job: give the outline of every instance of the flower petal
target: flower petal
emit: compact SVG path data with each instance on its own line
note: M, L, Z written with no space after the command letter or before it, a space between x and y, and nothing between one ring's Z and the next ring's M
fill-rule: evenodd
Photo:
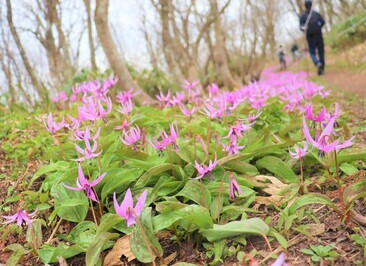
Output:
M149 191L145 190L138 199L136 205L134 209L135 209L135 212L137 216L141 216L140 215L142 211L144 203L145 204L148 192Z

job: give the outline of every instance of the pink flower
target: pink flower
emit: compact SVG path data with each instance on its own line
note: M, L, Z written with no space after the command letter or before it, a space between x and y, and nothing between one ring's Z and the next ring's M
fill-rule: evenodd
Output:
M122 130L127 131L130 127L130 122L127 122L129 121L125 119L122 124L121 126L117 126L113 129L118 130Z
M317 137L315 141L311 136L308 127L306 123L305 117L303 117L303 130L305 137L309 143L320 151L320 155L331 152L335 150L339 150L353 145L353 141L354 137L350 138L350 139L345 141L343 144L339 145L339 140L332 141L331 136L332 131L333 133L334 122L335 124L335 118L332 118L318 138Z
M201 179L205 176L210 176L211 180L213 179L212 173L211 173L215 168L217 164L217 158L215 154L215 159L213 163L210 159L208 166L205 165L201 166L196 160L195 163L195 168L197 169L199 176L195 177L197 178L191 178L194 179Z
M32 223L30 219L33 215L34 216L37 211L37 210L29 214L24 210L18 209L17 213L11 216L4 216L2 217L8 221L6 221L1 224L9 224L14 222L17 221L17 225L21 227L21 226L23 222L29 226L30 227L32 227Z
M94 136L91 136L90 130L89 127L86 127L85 131L81 131L77 128L74 132L74 135L77 140L85 140L83 141L90 140L96 141L98 138L100 134L101 128L98 128L98 129Z
M145 204L147 196L148 191L146 189L137 200L135 207L133 207L133 201L132 194L130 188L129 188L126 193L121 205L119 205L116 197L116 193L114 193L114 207L117 214L122 218L126 219L128 228L129 227L135 224L136 224L136 220L141 214L143 209L143 205Z
M141 132L138 126L136 124L136 127L133 127L128 130L123 132L124 134L124 138L120 137L120 139L126 146L130 146L133 145L134 149L137 150L138 150L137 146L137 142L140 140L141 136Z
M131 114L133 107L132 101L130 100L120 103L121 106L120 107L118 110L118 111L126 116L129 116Z
M103 101L98 101L98 112L99 118L101 118L105 120L107 115L111 112L112 106L112 102L110 98L109 97L105 97L105 98L101 100ZM107 106L106 107L106 111L104 108L101 102L105 102Z
M201 109L204 111L200 112L204 114L210 119L213 119L218 118L216 119L221 120L224 112L225 110L221 108L217 109L216 109L211 105L207 103L205 103L205 108Z
M91 182L90 182L86 179L84 175L80 163L78 166L78 172L77 187L72 187L68 186L63 183L62 183L64 187L68 188L68 189L76 191L80 190L84 190L85 193L88 198L96 202L98 202L98 201L94 192L92 188L100 183L107 173L105 173L101 175L95 180Z
M282 252L278 257L274 263L270 265L273 266L285 266L289 265L285 262L286 257L284 253Z
M117 98L117 102L121 104L125 103L129 101L132 101L133 97L137 95L138 93L133 94L133 88L130 89L126 91L122 91L115 97Z
M47 122L47 126L44 120L44 122L46 129L51 132L52 136L54 134L65 126L64 118L59 124L58 124L54 122L53 118L52 113L49 113Z
M85 156L75 160L76 161L80 162L85 160L92 159L99 156L102 152L101 150L99 153L95 153L95 150L96 152L98 146L97 141L94 141L93 148L91 148L90 141L91 140L85 139L84 141L86 147L84 151L80 146L79 147L76 143L75 146L76 150L81 154Z
M238 137L243 137L243 133L247 131L251 128L254 123L248 124L237 123L235 126L230 126L230 128L228 136L229 137L231 142L236 141L237 141Z
M239 146L236 141L230 141L228 145L223 145L224 149L224 150L228 152L228 156L229 155L240 153L238 152L245 147L245 145Z
M196 106L192 106L194 107L190 110L189 110L184 106L186 105L180 105L180 109L185 116L187 116L192 117L194 113L195 114L197 110L197 107Z
M219 90L219 88L217 84L214 83L210 84L207 88L209 93L209 97L211 98L215 95L218 94Z
M187 90L190 91L196 88L199 83L199 80L195 80L192 82L190 82L186 80L183 82L186 84L182 85L182 88Z
M151 142L149 139L148 141L153 148L158 150L161 154L165 149L166 151L166 149L169 144L168 138L163 138L161 142L160 142L156 139L154 139L154 142Z
M313 110L311 106L306 104L305 109L306 118L311 121L318 122L322 122L325 118L326 114L326 110L325 107L322 108L318 116L316 116L313 114Z
M301 159L301 158L306 156L307 151L308 147L308 145L305 141L303 144L303 148L300 148L299 146L295 144L294 147L295 152L289 151L290 155L292 158Z
M173 145L176 145L176 141L178 137L178 128L176 124L171 124L170 126L170 130L169 143Z
M160 94L158 95L156 95L156 97L158 100L164 104L169 102L171 100L170 96L171 97L170 91L169 89L166 96L162 93L164 92L160 92Z
M241 195L244 196L244 192L243 191L240 187L235 178L233 174L230 174L229 192L229 195L230 199L234 200L237 196Z

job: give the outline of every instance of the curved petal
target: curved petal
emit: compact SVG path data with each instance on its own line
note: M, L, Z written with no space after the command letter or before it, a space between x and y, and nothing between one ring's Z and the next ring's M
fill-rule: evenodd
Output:
M13 222L17 219L18 215L18 213L15 214L10 216L5 216L4 214L3 218L7 220L9 220L2 223L3 224L8 224Z
M86 179L84 174L82 170L81 164L79 164L78 167L78 179L81 186L84 187L85 184L89 184L88 183L87 179Z
M134 215L129 214L127 218L126 217L127 226L129 227L135 224L136 224L136 219L132 216Z
M329 137L333 131L335 120L335 118L332 118L324 129L320 136L319 135L319 140L320 140L324 137Z
M132 194L130 188L129 188L126 193L124 198L120 206L121 210L125 215L126 217L127 215L127 211L129 208L133 208L133 201Z
M93 187L100 183L107 173L104 173L101 175L95 180L90 183L89 183L91 187Z
M63 183L61 184L66 188L72 190L77 191L84 190L81 188L75 187L71 187Z
M353 137L349 139L344 142L343 144L336 146L336 150L338 150L352 146L354 144L353 141L355 137Z
M142 211L144 203L145 204L148 192L146 189L140 196L137 201L136 205L134 209L135 209L135 212L137 216L141 216L140 215Z
M114 206L116 213L121 217L125 219L127 219L126 214L126 212L122 210L120 205L118 203L116 197L116 193L114 192L113 196Z
M76 144L75 143L75 147L77 151L81 154L85 155L85 152L81 147Z
M326 114L326 109L327 108L323 107L320 112L316 120L314 121L318 122L322 122L325 118Z
M304 116L303 118L303 131L306 139L312 146L316 146L317 144L313 139L310 134L305 118Z

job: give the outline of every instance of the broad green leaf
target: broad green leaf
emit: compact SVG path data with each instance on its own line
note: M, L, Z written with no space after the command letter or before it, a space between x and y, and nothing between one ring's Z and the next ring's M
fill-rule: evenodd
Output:
M230 171L234 171L242 174L246 174L252 176L257 175L259 174L258 170L255 166L243 161L235 160L233 161L231 161L225 164L224 167Z
M103 215L101 219L101 221L96 231L96 234L99 235L104 232L106 232L108 231L116 225L121 222L122 222L122 218L120 217L116 214L106 213L108 214Z
M104 245L110 240L119 237L119 234L115 233L103 232L100 234L96 235L96 236L93 242L91 243L89 248L87 249L86 254L85 262L87 266L92 266L96 265L100 257L100 254L103 249Z
M333 206L334 205L332 201L326 196L325 195L312 193L313 194L307 194L302 196L294 201L290 207L287 208L289 208L289 212L290 214L294 214L296 211L298 209L303 206L311 204L325 204L329 206Z
M256 166L261 169L264 168L276 175L280 180L286 183L299 183L299 181L296 175L290 167L280 159L276 157L272 156L268 156L261 159L256 162Z
M151 207L145 208L139 219L140 219L143 229L137 224L134 229L131 235L130 242L131 250L138 260L142 262L147 263L152 262L156 256L162 256L163 252L162 248L156 236L154 235L152 222L151 217ZM152 254L150 254L149 249L146 244L146 240L149 244L150 250ZM144 232L140 231L144 229ZM158 254L155 253L157 250Z
M84 221L79 223L70 231L70 232L66 239L70 242L76 244L80 242L79 240L79 236L84 232L88 231L94 233L95 235L96 227L96 226L94 222L88 221Z
M13 252L6 262L6 266L17 266L19 262L23 257L25 255L29 253L31 251L26 250L22 245L18 244L12 244L7 246L1 251L13 251Z
M55 184L51 190L51 194L54 198L55 209L57 210L57 215L61 218L68 221L75 222L80 222L84 220L87 214L88 210L88 201L83 191L73 191L66 188L61 184Z
M338 163L338 164L349 163L355 161L360 160L364 162L366 162L366 152L362 152L360 153L349 154L341 153L339 154L337 159ZM335 164L334 160L331 164L331 166L334 166Z
M34 240L38 248L42 243L42 236L43 238L42 229L42 222L38 219L36 220L32 221L32 227L28 227L26 234L26 238L28 243L32 246L34 245ZM32 238L35 237L35 239Z
M52 163L44 167L43 167L36 172L31 179L29 184L29 188L33 183L33 182L39 178L41 176L47 173L58 171L65 171L69 169L70 167L70 162L62 161L57 161L56 163Z
M338 167L340 168L342 172L346 173L345 174L350 176L351 175L357 174L359 171L354 165L347 163L344 163Z
M108 171L103 181L104 181L101 193L101 201L104 202L107 196L112 194L115 192L119 192L127 190L131 183L138 179L141 175L143 171L138 169L114 169L109 171Z
M269 230L268 226L262 219L258 218L251 218L251 219L240 221L236 221L230 222L224 225L215 225L210 229L202 229L200 230L203 236L207 238L211 242L222 239L235 236L244 235L259 235L263 236L268 234Z
M38 252L38 254L44 264L54 263L58 261L58 257L61 256L65 258L66 259L73 257L85 251L86 250L81 247L82 246L76 245L69 246L63 243L59 243L57 247L53 247L48 245L44 245Z
M225 157L218 160L217 159L217 164L222 166L232 161L235 161L241 159L246 159L251 157L253 155L250 153L237 153L239 154L235 154L229 155Z
M278 233L275 229L271 228L269 234L267 235L272 236L274 236L284 249L287 249L288 247L288 242L282 235Z
M213 224L212 219L207 209L203 207L196 205L188 205L180 204L180 209L172 210L167 211L161 214L156 216L152 219L154 231L157 232L164 229L168 228L176 222L183 219L188 221L196 225L200 228L211 228Z
M139 178L134 187L137 188L145 188L148 183L150 178L157 175L160 175L165 172L172 169L172 164L168 163L164 163L153 167L147 171Z
M197 180L189 180L181 191L177 194L176 193L176 197L181 196L187 199L183 202L187 202L187 200L191 200L201 206L208 207L211 203L211 194L208 188L204 184Z

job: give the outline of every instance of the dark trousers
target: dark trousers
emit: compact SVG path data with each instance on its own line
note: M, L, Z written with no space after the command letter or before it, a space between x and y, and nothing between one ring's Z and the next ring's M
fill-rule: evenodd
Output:
M320 61L324 68L325 65L324 50L324 44L323 37L321 34L317 34L315 35L307 36L307 40L310 54L313 62L316 67ZM317 57L316 51L318 53L319 59Z

